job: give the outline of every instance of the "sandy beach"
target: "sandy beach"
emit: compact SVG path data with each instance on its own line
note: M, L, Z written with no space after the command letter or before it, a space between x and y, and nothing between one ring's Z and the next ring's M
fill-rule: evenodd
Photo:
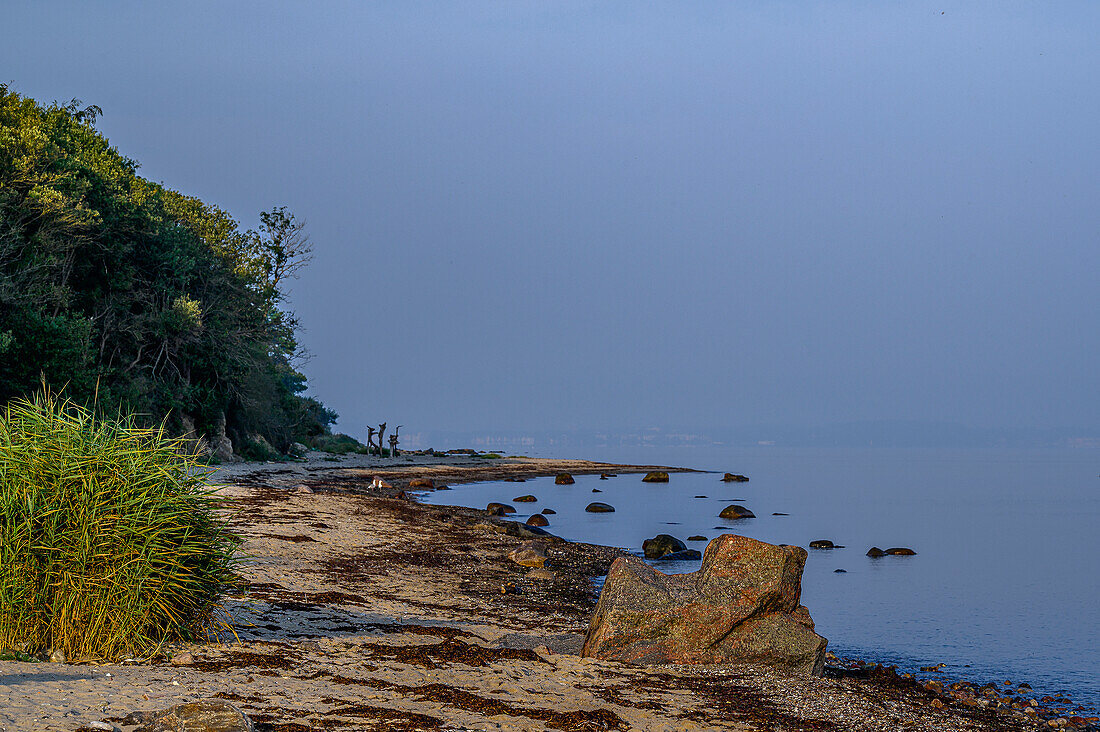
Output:
M421 505L402 493L414 478L431 478L436 485L570 473L673 471L679 468L536 459L487 459L464 455L415 455L394 459L312 455L305 463L227 464L210 478L235 505L231 524L243 539L242 589L227 603L236 631L216 641L165 648L157 658L117 664L1 662L0 667L0 730L79 730L102 720L128 731L136 727L126 715L204 699L226 700L246 712L261 730L884 730L985 730L1034 729L1037 722L977 704L969 705L886 671L872 671L864 677L793 678L773 669L737 666L647 667L583 658L577 656L596 597L590 577L602 574L621 549L560 541L548 543L549 571L533 571L509 561L507 553L524 541L507 521L473 509ZM391 485L371 488L375 476Z

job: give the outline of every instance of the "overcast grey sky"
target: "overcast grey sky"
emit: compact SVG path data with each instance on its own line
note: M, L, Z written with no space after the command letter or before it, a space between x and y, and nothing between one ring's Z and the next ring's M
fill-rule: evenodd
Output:
M275 3L252 3L5 2L0 12L0 76L39 101L80 99L103 107L100 129L152 179L226 208L248 227L271 205L286 205L308 223L317 253L292 294L313 359L306 367L314 392L342 415L340 427L354 434L383 419L417 430L627 429L654 425L691 429L759 423L813 424L868 419L930 419L989 427L1100 428L1100 2L723 2Z

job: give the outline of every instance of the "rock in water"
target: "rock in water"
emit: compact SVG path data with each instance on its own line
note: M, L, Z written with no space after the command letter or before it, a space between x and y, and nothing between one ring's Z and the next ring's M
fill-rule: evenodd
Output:
M755 518L755 514L748 509L742 506L734 504L726 507L720 512L719 517L725 519Z
M142 724L141 729L147 732L253 732L254 728L250 719L233 705L219 701L203 701L181 704L158 712L130 714L121 721L123 725Z
M585 511L587 512L600 513L613 512L615 511L614 507L609 504L600 502L592 502L586 506Z
M909 548L903 547L896 547L892 548L885 549L885 554L896 556L912 556L917 555L915 551Z
M653 471L646 474L643 478L643 482L656 483L665 483L669 482L669 476L667 472L661 471Z
M541 514L534 514L527 519L525 523L527 526L544 527L549 526L549 521Z
M799 604L802 573L807 555L805 548L773 545L729 533L712 540L704 554L699 572L666 576L635 557L619 557L611 566L585 640L582 656L642 663L708 663L745 662L779 666L805 674L822 675L827 640L816 634L808 610Z
M702 556L698 550L692 549L684 549L684 550L673 552L659 557L660 560L674 561L675 560L699 560Z
M528 494L526 495L520 496L513 498L513 502L536 502L537 498L533 495Z
M743 475L730 473L726 472L721 480L724 482L748 482L749 478Z
M867 551L866 556L874 558L882 557L887 554L879 547L873 546Z
M514 507L506 504L496 502L492 502L487 505L486 511L491 515L496 516L502 516L508 514L515 513L516 511Z
M668 534L659 534L656 537L643 541L642 547L645 558L650 559L656 559L668 554L685 550L687 547L682 541Z
M817 539L819 540L814 540L809 543L809 547L813 549L827 549L844 548L836 546L831 540L823 539Z
M555 480L555 484L560 485L568 485L576 483L574 479L570 474L566 473L561 473L556 476Z

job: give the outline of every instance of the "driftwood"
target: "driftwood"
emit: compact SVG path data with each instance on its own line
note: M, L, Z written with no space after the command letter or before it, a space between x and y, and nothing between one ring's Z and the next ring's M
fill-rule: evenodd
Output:
M368 427L368 441L367 445L368 449L368 454L374 454L378 448L375 444L373 439L376 431L374 427Z
M390 436L389 440L390 450L390 457L397 457L399 454L398 448L399 436L399 431L402 425L398 425L395 429L394 434Z
M378 434L378 454L381 458L382 454L382 447L385 443L384 438L384 434L386 429L387 423L384 422L379 425Z

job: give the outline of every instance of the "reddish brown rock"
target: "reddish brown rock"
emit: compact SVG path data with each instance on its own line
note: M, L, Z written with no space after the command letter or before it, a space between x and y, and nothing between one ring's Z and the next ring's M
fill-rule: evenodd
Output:
M801 576L808 552L800 547L778 546L727 533L711 542L705 551L699 572L666 576L635 557L619 557L611 566L588 630L582 655L643 663L681 663L685 664L745 662L779 666L806 674L821 675L827 640L813 632L814 625L807 610L799 604Z
M525 523L527 526L544 527L549 526L549 521L541 514L534 514L527 519Z
M555 484L561 485L565 485L574 484L575 482L574 478L570 474L566 473L561 473L556 476L555 480Z
M433 489L435 488L433 480L429 478L416 478L410 481L409 486L410 489Z

